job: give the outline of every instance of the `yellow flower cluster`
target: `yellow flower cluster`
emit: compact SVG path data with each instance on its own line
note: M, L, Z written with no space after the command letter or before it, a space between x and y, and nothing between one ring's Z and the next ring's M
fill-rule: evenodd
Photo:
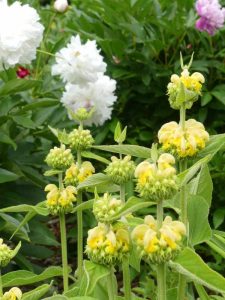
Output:
M169 260L175 257L181 248L182 243L182 239L186 233L186 229L184 224L179 221L173 221L171 217L167 216L164 220L160 229L157 231L157 221L150 215L145 217L144 224L139 225L135 227L131 235L132 239L136 245L141 257L149 262L157 263L161 263Z
M171 154L165 153L158 158L157 163L151 163L147 161L140 163L137 167L135 171L135 176L137 179L137 183L136 190L139 192L140 196L145 198L149 200L156 201L169 199L178 189L177 183L176 170L173 166L176 163L174 158Z
M86 161L84 161L79 169L78 164L73 163L69 169L67 169L64 180L66 185L77 185L82 182L94 173L95 173L95 169L91 163L92 162Z
M22 297L22 292L19 288L15 287L11 288L8 292L4 293L4 294L0 299L3 300L20 300Z
M130 240L129 233L126 227L116 226L118 224L111 225L107 225L102 223L98 223L98 226L88 231L88 237L87 241L86 252L91 260L97 263L108 265L114 265L117 263L121 262L122 258L129 253L130 247Z
M77 192L74 186L68 186L65 188L59 189L56 185L52 184L49 184L45 187L45 191L49 193L47 193L47 198L46 205L48 208L51 214L55 215L62 211L66 213L70 212L72 210L73 206L73 202L77 201L75 196Z
M206 143L209 139L209 135L205 129L203 124L193 119L188 119L190 120L185 121L185 126L184 131L179 124L173 121L165 124L162 126L158 133L158 137L159 141L163 146L163 150L170 150L174 154L178 155L180 157L186 157L195 155L197 152L205 147Z
M205 81L204 77L201 73L197 72L196 72L191 75L186 67L182 72L180 77L174 73L171 77L171 82L167 85L168 90L169 100L171 107L175 109L180 109L181 105L185 102L185 108L190 109L193 103L193 102L197 101L199 96L201 93L202 85Z

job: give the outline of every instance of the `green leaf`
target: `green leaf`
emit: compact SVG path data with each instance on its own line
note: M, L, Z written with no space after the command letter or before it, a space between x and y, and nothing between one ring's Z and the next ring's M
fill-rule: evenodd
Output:
M209 241L206 241L206 242L211 249L212 249L224 258L225 258L225 238L218 233L217 232L219 231L213 231L213 235Z
M83 202L83 203L79 205L74 208L73 209L71 213L78 212L76 211L81 211L89 209L92 209L94 201L93 199L91 200L87 200L89 201Z
M18 175L7 170L0 168L0 183L3 183L17 180L19 177Z
M148 201L144 201L141 199L133 196L131 197L130 197L123 207L115 214L108 218L108 221L113 221L118 219L122 216L129 214L144 208L154 205L157 203Z
M52 170L48 170L44 172L44 176L52 176L57 175L63 173L63 171L62 170L50 169Z
M115 129L114 134L114 140L118 143L119 138L121 134L121 127L120 122L118 122Z
M26 115L22 115L20 116L13 116L12 118L17 124L26 128L33 129L37 127L37 126L31 119L31 118Z
M87 151L82 151L82 157L83 157L96 160L106 164L109 164L110 162L109 160L105 158L95 154L95 153Z
M44 284L38 287L33 290L23 294L22 299L23 300L38 300L42 298L48 291L50 289L51 285L47 284Z
M213 270L203 261L199 255L195 253L191 248L185 248L178 256L174 261L170 261L169 265L176 271L186 276L192 281L200 284L210 289L221 293L225 293L225 278L221 275Z
M197 156L197 158L202 157L204 157L208 155L214 156L218 151L225 148L225 134L217 134L219 135L214 135L210 136L210 139L206 146L203 150L201 150Z
M0 97L8 95L10 95L25 91L38 86L40 85L41 81L32 80L14 79L7 82L2 86L0 88Z
M106 175L102 173L98 173L89 177L77 186L78 191L80 189L96 186L104 184L110 184L111 182L110 178Z
M148 148L140 146L132 145L116 145L100 146L96 145L98 146L92 146L92 148L105 151L114 153L118 153L122 154L129 155L142 158L150 158L151 156L151 150Z
M2 130L1 132L0 137L0 142L3 143L11 145L14 149L15 151L17 147L17 146L15 142L11 139L9 135L5 134Z
M33 102L26 105L22 107L18 113L19 114L32 110L36 110L37 108L48 107L55 106L59 104L59 100L57 99L34 99Z
M29 271L22 270L10 272L2 276L2 279L3 287L20 286L33 284L50 278L62 276L62 268L53 266L46 269L40 274L35 274Z
M210 207L211 204L213 188L213 185L209 170L209 169L207 165L203 165L201 168L200 172L198 174L190 183L190 193L194 195L198 195L203 197L207 202Z
M209 210L209 206L205 200L205 199L199 196L196 196L190 195L187 200L188 204L188 209L189 231L189 243L193 246L204 242L210 239L212 234L210 226L208 220Z
M49 215L48 209L46 207L42 207L45 205L45 201L44 201L35 206L24 204L19 205L15 206L8 207L6 208L0 209L0 212L7 213L14 213L29 212L33 212L39 215L45 216Z
M200 299L203 300L210 300L210 299L205 290L203 286L200 285L195 283L196 284L194 284L199 296L200 296Z
M96 285L99 280L104 277L109 275L110 273L110 271L108 267L85 260L84 263L84 275L82 278L80 285L80 293L78 294L85 295L91 295L91 294L95 288Z
M18 229L20 222L16 219L11 216L4 213L0 213L0 218L2 218L5 222L4 226L0 229L5 232L6 232L11 235L12 234L16 231L16 236L21 239L23 239L27 241L29 241L29 238L27 232L24 228L20 228Z

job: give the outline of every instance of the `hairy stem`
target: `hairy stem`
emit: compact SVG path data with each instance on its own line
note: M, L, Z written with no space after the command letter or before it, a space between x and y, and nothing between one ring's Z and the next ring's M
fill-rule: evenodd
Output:
M158 289L157 295L157 299L160 300L166 300L166 265L165 263L161 263L157 265L157 291ZM162 225L163 221L163 201L159 201L157 204L157 230L159 231Z
M60 223L61 241L62 261L63 271L63 282L64 292L68 291L68 268L67 251L67 246L66 229L65 215L64 213L60 213L59 217L60 219Z
M77 236L77 265L78 279L80 280L82 276L83 270L83 215L82 210L78 210L77 213L77 227L78 231ZM83 204L82 203L83 201L82 197L83 199L82 191L79 191L77 197L77 205ZM81 151L79 149L77 152L77 159L78 167L80 168L82 161L81 155Z
M114 266L110 267L110 274L108 275L107 282L108 296L109 298L107 299L111 300L115 300L114 290L114 286L113 282L114 280L113 276L114 274L113 267Z

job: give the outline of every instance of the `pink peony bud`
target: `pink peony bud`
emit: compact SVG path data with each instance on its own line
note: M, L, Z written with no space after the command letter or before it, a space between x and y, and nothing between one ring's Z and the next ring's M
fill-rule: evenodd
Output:
M30 75L30 71L27 69L21 66L19 66L16 72L18 77L20 78L24 78Z
M63 13L67 10L68 6L68 1L66 0L56 0L54 3L54 9L58 12Z

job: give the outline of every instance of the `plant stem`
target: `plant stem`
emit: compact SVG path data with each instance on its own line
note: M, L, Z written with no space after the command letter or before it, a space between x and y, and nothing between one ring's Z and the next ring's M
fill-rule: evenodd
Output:
M1 270L0 268L0 297L4 296L3 295L2 281L2 277Z
M123 272L123 284L124 294L125 300L131 300L131 284L130 275L129 260L129 256L123 258L122 266ZM126 191L125 184L121 184L120 187L120 198L123 203L125 203L126 199Z
M77 266L78 274L78 278L80 281L82 276L83 270L83 215L82 210L78 210L77 213L77 227L78 231L77 236ZM78 168L80 168L82 161L81 155L81 151L79 149L77 152L77 158ZM82 191L79 191L77 197L77 205L83 204L82 203Z
M180 196L180 204L181 212L180 217L181 221L185 224L187 231L187 241L188 239L188 225L187 208L187 204L186 189L185 185L181 187ZM183 300L185 299L186 289L186 277L183 275L179 274L178 292L177 296L177 300ZM180 110L180 124L183 130L185 129L185 118L186 116L184 103ZM185 171L187 167L187 163L186 159L181 159L179 163L179 171L181 172Z
M59 217L60 219L60 223L61 241L62 261L63 271L63 282L64 292L68 291L68 268L67 251L67 245L66 230L65 215L64 213L60 213Z
M114 294L114 287L113 280L114 280L113 276L114 274L113 267L114 266L110 267L110 274L108 276L107 280L107 284L108 294L109 300L113 300L115 299Z
M160 300L166 300L166 264L164 263L162 263L157 265L157 284L158 290L157 299ZM163 201L159 201L157 204L157 230L159 231L162 225L163 221Z
M62 211L59 215L60 224L61 242L62 263L63 271L63 283L64 291L65 293L68 289L68 268L67 249L67 243L66 230L65 213L63 212ZM63 185L62 174L61 172L58 176L59 188L61 190L63 189Z

